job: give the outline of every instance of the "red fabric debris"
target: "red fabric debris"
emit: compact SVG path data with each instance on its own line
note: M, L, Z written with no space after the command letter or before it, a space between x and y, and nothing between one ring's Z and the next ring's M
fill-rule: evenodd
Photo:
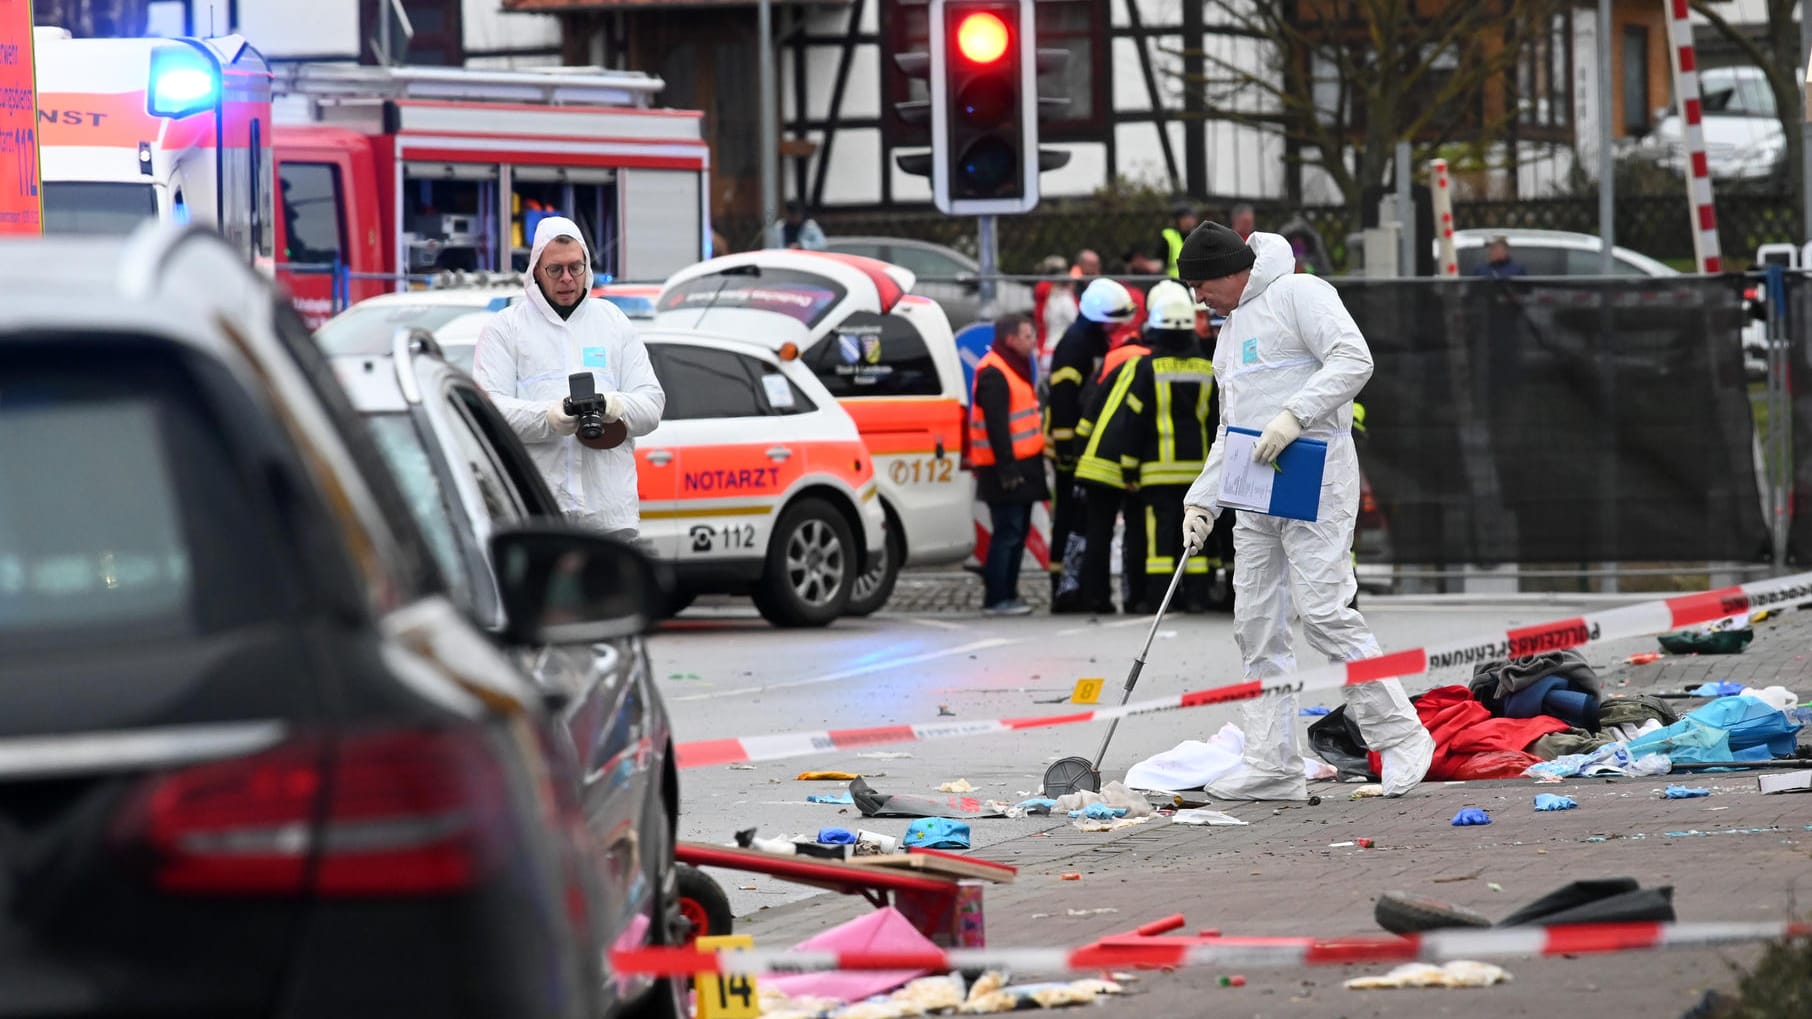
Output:
M1550 716L1523 718L1497 718L1463 686L1438 687L1422 695L1415 703L1418 716L1437 745L1426 780L1445 781L1514 777L1542 759L1525 752L1527 747L1542 736L1571 728L1567 722ZM1373 774L1381 773L1380 755L1374 752L1369 755Z

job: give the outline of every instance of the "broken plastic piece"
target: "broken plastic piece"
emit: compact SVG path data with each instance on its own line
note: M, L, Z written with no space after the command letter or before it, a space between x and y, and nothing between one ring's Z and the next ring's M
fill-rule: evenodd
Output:
M805 771L796 776L796 781L852 781L860 777L858 774L841 771Z

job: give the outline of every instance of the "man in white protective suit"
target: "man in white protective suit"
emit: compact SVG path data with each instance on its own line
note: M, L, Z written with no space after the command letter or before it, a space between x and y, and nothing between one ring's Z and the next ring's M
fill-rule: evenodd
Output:
M1235 527L1235 631L1248 681L1295 672L1293 619L1300 614L1310 646L1334 664L1376 656L1380 647L1353 602L1357 587L1350 555L1362 482L1351 432L1354 399L1374 370L1368 345L1331 284L1313 275L1297 274L1290 242L1277 234L1254 232L1248 240L1212 221L1191 232L1179 256L1179 277L1201 301L1225 318L1214 353L1214 375L1220 390L1221 420L1205 466L1185 497L1184 541L1191 555L1206 544L1218 511L1226 432L1230 425L1261 431L1253 459L1272 464L1288 445L1303 435L1325 441L1328 447L1317 520L1307 522L1240 510ZM1304 800L1308 794L1296 732L1299 700L1293 692L1242 702L1245 750L1241 766L1208 786L1208 794L1228 799ZM1344 688L1347 708L1370 749L1380 753L1385 794L1399 796L1421 782L1435 747L1396 678Z
M635 538L639 528L639 501L634 439L652 432L660 422L666 400L644 345L624 313L611 302L590 297L592 278L590 252L578 225L568 218L549 216L539 221L532 244L525 298L500 312L479 333L472 375L523 442L569 519L627 541ZM590 372L596 394L603 397L604 436L590 440L577 433L579 421L564 409L572 373Z

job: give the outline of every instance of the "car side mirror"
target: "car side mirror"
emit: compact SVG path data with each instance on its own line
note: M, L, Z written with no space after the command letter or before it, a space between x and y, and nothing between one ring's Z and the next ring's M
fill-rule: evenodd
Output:
M558 524L531 525L497 533L491 538L490 549L506 619L503 637L517 646L585 644L643 633L652 627L667 599L663 578L653 562L637 548L620 540Z

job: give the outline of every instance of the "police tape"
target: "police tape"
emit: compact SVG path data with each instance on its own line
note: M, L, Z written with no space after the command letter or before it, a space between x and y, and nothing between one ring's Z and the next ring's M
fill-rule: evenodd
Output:
M1812 924L1793 922L1736 922L1728 923L1615 923L1488 929L1452 929L1403 936L1376 935L1329 939L1298 937L1114 937L1080 948L975 948L840 952L745 949L716 951L687 947L658 947L612 951L611 964L614 973L672 977L696 974L781 974L837 971L920 970L939 972L994 969L1043 973L1082 973L1116 969L1149 969L1211 966L1276 969L1345 964L1576 955L1671 949L1698 949L1812 937Z
M1606 641L1653 635L1766 608L1779 609L1812 603L1812 572L1626 606L1597 613L1496 632L1477 639L1446 642L1262 680L1253 680L1069 714L796 732L687 742L676 746L677 767L686 768L781 759L881 745L967 737L1110 720L1257 698L1267 694L1332 690L1373 681L1418 675L1433 670L1575 648Z

